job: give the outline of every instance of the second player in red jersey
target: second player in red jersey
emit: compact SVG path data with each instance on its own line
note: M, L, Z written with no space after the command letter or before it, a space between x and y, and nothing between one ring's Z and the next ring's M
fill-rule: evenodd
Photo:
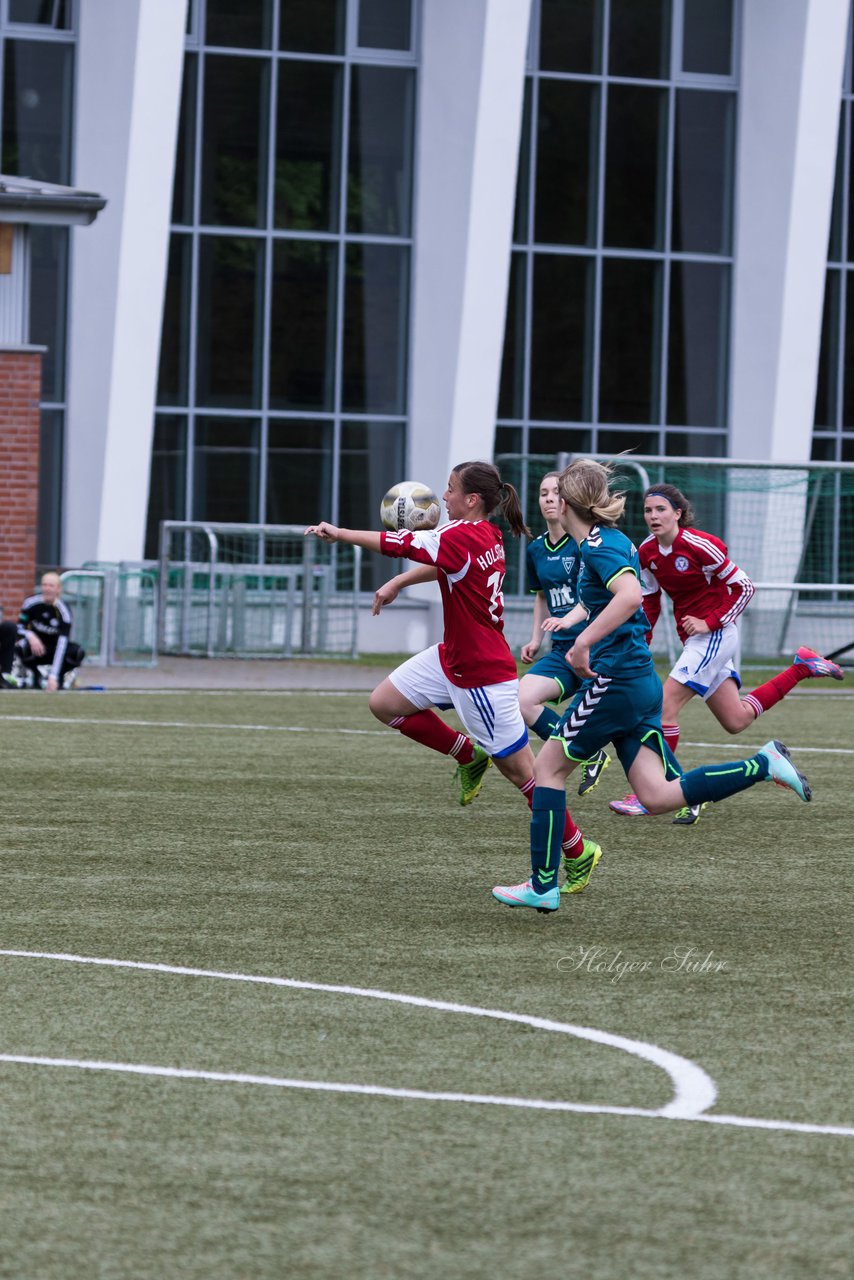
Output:
M726 545L719 538L692 527L693 512L685 495L673 485L662 483L651 487L644 495L644 519L651 533L638 548L643 575L644 607L652 630L660 615L662 590L671 598L679 636L684 648L664 684L662 727L665 738L674 754L679 741L679 712L695 696L700 696L727 732L738 734L786 696L803 678L828 676L843 679L841 667L802 645L790 666L753 691L740 697L741 680L735 665L738 643L737 621L755 592L749 577L729 559ZM610 803L614 811L636 817L647 813L635 795ZM673 821L680 825L693 825L700 817L700 806L686 806Z

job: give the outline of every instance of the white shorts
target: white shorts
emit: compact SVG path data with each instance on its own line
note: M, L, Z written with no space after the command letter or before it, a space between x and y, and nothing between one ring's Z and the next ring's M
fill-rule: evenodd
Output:
M690 689L705 700L712 696L728 679L732 678L740 689L741 681L733 662L737 652L739 639L737 624L729 623L722 628L703 635L688 637L681 655L670 673L670 678Z
M390 673L388 678L407 700L421 710L432 706L447 709L453 706L464 728L471 738L492 756L508 756L523 748L528 743L528 733L519 706L519 679L473 688L460 688L448 680L441 666L436 645L414 656Z

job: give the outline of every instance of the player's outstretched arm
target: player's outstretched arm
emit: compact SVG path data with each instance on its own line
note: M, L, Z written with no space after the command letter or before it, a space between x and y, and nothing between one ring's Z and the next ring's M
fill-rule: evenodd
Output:
M323 521L305 528L304 536L313 535L326 542L341 542L346 544L359 546L367 550L381 552L381 536L379 532L366 530L353 530L341 527L335 526L329 522Z

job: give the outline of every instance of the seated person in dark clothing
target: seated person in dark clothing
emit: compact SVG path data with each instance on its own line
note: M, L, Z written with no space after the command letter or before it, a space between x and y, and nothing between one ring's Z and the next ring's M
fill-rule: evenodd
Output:
M40 666L51 665L46 685L48 692L62 688L65 676L82 664L85 654L81 647L70 640L72 621L71 612L61 599L61 581L58 573L48 571L41 579L41 592L28 598L22 606L18 623L0 622L0 681L9 675L15 653L33 674L35 687L41 687Z

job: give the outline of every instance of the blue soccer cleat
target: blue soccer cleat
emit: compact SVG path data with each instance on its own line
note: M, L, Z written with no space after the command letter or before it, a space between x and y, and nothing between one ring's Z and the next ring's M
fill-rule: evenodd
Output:
M531 880L512 886L499 885L493 888L492 893L497 900L511 907L530 907L544 914L549 914L557 910L560 905L560 893L558 887L554 887L543 894L537 894L533 888Z
M764 745L757 754L765 758L769 765L769 778L780 786L793 791L805 802L812 800L812 792L807 778L794 766L786 746L777 740L772 740Z

